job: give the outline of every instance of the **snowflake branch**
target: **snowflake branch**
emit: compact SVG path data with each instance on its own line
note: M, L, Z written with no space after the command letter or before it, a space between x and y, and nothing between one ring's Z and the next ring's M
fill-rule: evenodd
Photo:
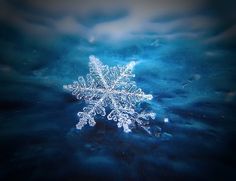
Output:
M106 84L108 83L106 82L102 72L103 67L102 69L102 65L103 66L101 62L96 57L92 55L92 56L89 57L90 61L90 65L93 67L94 67L95 70L101 80L102 83L105 88L107 89L110 87Z
M125 77L130 76L133 74L129 75L128 76L127 71L132 71L132 70L136 63L133 61L129 63L126 67L123 72L121 72L119 77L115 80L111 88L109 89L114 89L114 88L119 82L121 80ZM134 75L133 76L134 78Z

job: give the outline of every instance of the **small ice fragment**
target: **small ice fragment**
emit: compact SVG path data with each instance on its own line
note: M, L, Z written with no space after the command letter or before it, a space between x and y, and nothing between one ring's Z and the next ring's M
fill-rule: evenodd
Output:
M169 122L169 119L168 118L164 118L164 122L167 123Z
M95 41L95 37L93 36L92 35L89 39L89 43L94 43Z

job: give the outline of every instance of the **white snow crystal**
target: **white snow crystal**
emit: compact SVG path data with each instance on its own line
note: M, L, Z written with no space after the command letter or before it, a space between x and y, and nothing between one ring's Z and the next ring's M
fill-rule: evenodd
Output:
M169 122L169 119L168 118L164 118L164 122L167 123Z
M125 66L121 66L109 67L107 65L103 65L101 61L92 54L89 58L89 69L90 73L86 75L86 78L79 76L77 81L75 81L71 84L62 86L67 90L71 92L78 99L84 99L88 106L83 108L83 112L78 112L79 121L76 126L77 129L81 129L87 124L93 127L96 123L95 120L95 116L98 114L104 117L106 114L108 120L112 120L116 122L118 127L123 129L125 133L131 132L131 129L137 126L141 127L151 135L149 124L148 126L148 118L155 119L155 113L142 111L143 112L137 111L138 103L150 100L154 97L150 94L146 94L139 88L137 88L136 83L131 79L136 76L132 72L135 65L134 60ZM107 115L106 111L111 110L108 115Z

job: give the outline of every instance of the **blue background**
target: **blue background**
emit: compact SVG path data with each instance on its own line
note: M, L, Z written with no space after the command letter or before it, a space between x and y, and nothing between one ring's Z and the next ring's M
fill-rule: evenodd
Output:
M183 0L171 1L131 1L72 1L52 0L39 2L23 0L3 0L0 4L0 139L1 150L0 180L165 180L222 180L233 179L235 175L235 143L236 78L235 45L236 18L233 1L187 1ZM75 125L78 121L77 112L82 110L84 103L63 90L63 85L70 83L80 75L85 76L88 72L88 55L95 55L105 64L111 66L124 65L133 60L138 62L134 70L136 83L145 93L154 95L153 101L142 105L156 112L157 116L152 127L160 133L156 136L151 136L138 129L128 134L117 128L116 123L108 121L104 118L98 117L96 127L86 127L80 131L75 129ZM164 124L164 118L168 118L169 122Z

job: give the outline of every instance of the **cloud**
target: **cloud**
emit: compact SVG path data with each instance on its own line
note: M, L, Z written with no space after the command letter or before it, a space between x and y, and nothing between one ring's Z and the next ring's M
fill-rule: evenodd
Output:
M205 15L201 15L201 11L205 8L206 2L203 0L195 1L197 0L149 0L145 1L141 0L122 0L118 1L104 0L99 1L89 0L84 1L80 0L43 0L39 1L27 0L22 0L20 4L15 0L7 0L1 2L0 20L5 20L24 31L36 36L49 36L50 38L60 36L63 34L69 34L75 36L82 37L88 40L93 36L93 41L106 41L108 42L121 41L139 38L143 36L147 36L171 39L186 38L198 38L202 36L211 29L215 28L220 22L212 16ZM169 17L176 17L173 19L167 18Z
M58 33L59 32L65 34L75 34L86 35L86 28L80 24L72 17L64 17L64 18L57 20L59 21L54 22L54 27Z
M184 37L185 34L189 38L194 38L198 37L204 33L202 32L207 32L211 28L217 25L218 23L214 18L210 18L205 16L199 16L187 17L171 21L163 22L151 22L144 19L140 20L137 16L130 16L120 20L109 22L100 23L94 27L91 31L93 34L99 37L105 37L117 40L124 39L136 38L140 36L146 35L151 33L151 37L152 36L163 38L172 38Z
M236 36L236 25L234 25L229 28L220 33L215 36L211 37L208 39L206 41L207 44L211 44L229 41L230 42L234 40L235 40Z

